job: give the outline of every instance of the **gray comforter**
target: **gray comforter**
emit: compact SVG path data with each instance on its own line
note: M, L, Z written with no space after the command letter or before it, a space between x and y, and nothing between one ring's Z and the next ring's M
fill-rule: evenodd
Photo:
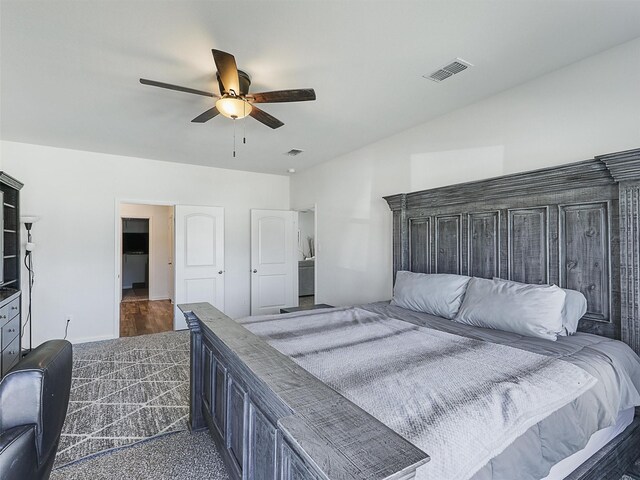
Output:
M539 479L545 476L552 465L584 447L592 433L615 423L618 411L640 404L640 359L624 344L601 337L583 334L560 338L557 342L527 337L500 331L467 326L437 317L410 311L383 303L378 303L358 307L365 310L364 316L376 314L393 319L399 319L437 331L457 335L460 341L473 340L472 344L486 343L490 346L504 345L524 351L560 359L580 368L598 380L593 387L572 396L569 390L576 391L575 382L567 381L572 371L580 377L582 372L574 369L555 370L567 376L560 381L567 384L567 400L553 406L549 403L548 412L538 417L535 424L531 423L490 454L486 458L487 463L474 474L473 479L513 479L515 474L520 479ZM350 384L340 384L339 377L332 367L318 363L319 355L308 356L300 355L298 350L308 352L310 346L304 344L309 335L291 335L276 326L278 316L245 319L240 322L323 380L335 383L334 388L412 440L403 430L404 426L399 420L402 415L384 415L374 402L369 406L365 398L357 398L368 390L360 388L367 383L359 381L357 388L350 388ZM416 437L416 444L433 441L430 437ZM322 315L322 311L310 311L297 316ZM313 322L321 331L323 321L315 317ZM448 340L450 336L434 333L434 337ZM405 330L389 321L386 327ZM524 362L527 356L523 351L521 355L513 354ZM432 434L434 429L422 429L421 434ZM390 381L407 381L404 375ZM453 454L465 454L458 447ZM305 365L305 361L317 363Z

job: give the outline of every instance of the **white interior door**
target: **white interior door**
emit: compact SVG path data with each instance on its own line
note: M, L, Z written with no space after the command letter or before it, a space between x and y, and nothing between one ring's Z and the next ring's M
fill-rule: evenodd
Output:
M297 232L298 228L298 213L294 211L266 210L251 210L251 315L278 313L281 307L298 306Z
M184 317L176 305L184 303L207 302L224 312L224 208L218 207L176 205L175 210L175 283L174 328L175 330L187 328Z

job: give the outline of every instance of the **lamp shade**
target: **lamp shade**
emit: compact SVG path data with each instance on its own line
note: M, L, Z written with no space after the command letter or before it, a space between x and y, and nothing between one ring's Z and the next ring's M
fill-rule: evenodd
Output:
M24 224L32 224L37 222L40 218L39 216L31 215L27 215L25 216L21 216L20 218L20 222Z
M216 101L216 107L222 115L229 118L240 119L245 117L251 113L253 107L247 101L237 97L229 96L224 96Z

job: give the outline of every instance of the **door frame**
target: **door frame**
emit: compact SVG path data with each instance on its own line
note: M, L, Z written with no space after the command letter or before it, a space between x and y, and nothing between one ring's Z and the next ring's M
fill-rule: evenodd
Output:
M114 204L114 238L114 304L113 327L113 338L120 338L120 307L122 291L122 222L120 214L120 208L121 204L147 205L175 207L179 202L168 200L152 200L140 199L116 198ZM150 223L149 246L150 253L149 258L151 257L152 240L151 229L151 219L149 219ZM175 231L174 229L173 247L175 250ZM151 264L150 267L149 275L151 278ZM175 283L175 277L171 280ZM127 217L131 219L136 217ZM140 217L144 219L149 217Z

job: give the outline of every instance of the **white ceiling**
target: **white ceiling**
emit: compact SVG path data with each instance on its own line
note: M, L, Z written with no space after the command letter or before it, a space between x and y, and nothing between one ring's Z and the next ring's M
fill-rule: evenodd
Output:
M0 139L179 162L282 174L291 166L299 170L340 155L629 40L640 36L640 1L373 1L232 1L0 0ZM239 67L253 77L252 91L315 87L316 102L264 105L264 110L281 119L286 126L274 131L250 118L237 124L239 137L246 125L247 145L239 145L237 158L232 157L233 121L220 116L204 124L192 124L190 120L212 106L213 99L140 85L139 76L217 93L211 47L234 53ZM439 84L421 78L452 60L459 56L477 66ZM306 152L292 159L283 153L295 147Z

